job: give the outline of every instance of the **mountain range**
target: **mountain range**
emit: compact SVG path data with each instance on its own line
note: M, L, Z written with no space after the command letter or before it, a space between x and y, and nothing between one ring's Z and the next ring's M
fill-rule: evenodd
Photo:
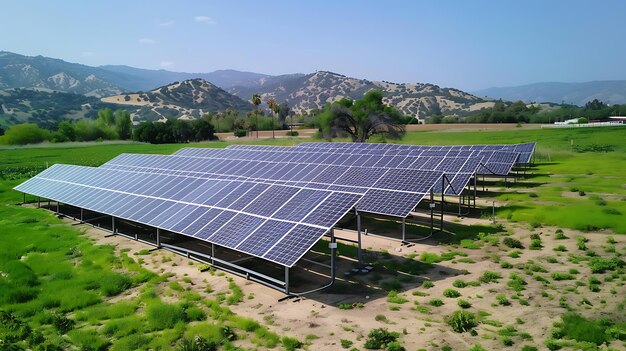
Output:
M246 112L254 107L248 102L253 94L260 94L263 102L273 96L278 102L286 102L296 114L310 113L324 108L325 104L345 97L357 99L371 89L382 90L385 103L393 105L406 115L423 117L436 114L463 116L494 104L494 99L521 100L528 102L561 102L582 104L595 98L611 103L626 103L626 81L578 83L541 83L519 87L485 89L475 95L453 88L443 88L433 84L421 83L399 83L353 78L337 73L322 71L306 74L299 73L279 75L270 75L232 70L222 70L206 73L192 73L152 70L116 65L94 67L41 56L26 56L0 50L0 126L31 121L41 124L52 123L61 118L80 118L94 116L94 111L105 106L130 110L134 121L170 118L199 118L203 113L231 108ZM260 108L268 107L263 103Z
M597 81L576 83L547 82L511 87L496 87L475 91L474 94L491 98L507 100L512 101L521 100L528 103L540 103L544 102L563 103L584 106L587 102L597 99L609 104L622 104L626 103L626 80L611 80L609 81Z

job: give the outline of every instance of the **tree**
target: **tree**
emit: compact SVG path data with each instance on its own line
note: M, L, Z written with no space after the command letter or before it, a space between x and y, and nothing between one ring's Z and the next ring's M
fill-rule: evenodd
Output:
M112 109L108 108L105 108L98 111L98 122L103 126L110 126L114 124L115 122Z
M258 131L258 106L262 103L261 98L259 94L254 94L253 93L251 101L255 106L255 116L256 134L258 140L258 136L259 138Z
M125 110L119 109L116 110L114 115L115 121L115 129L117 133L120 140L125 140L130 139L132 130L132 122L130 117L130 113Z
M344 98L328 106L326 115L320 118L320 122L323 126L323 131L330 133L340 131L349 134L354 142L364 142L371 136L375 134L385 134L392 138L399 138L404 134L405 130L402 116L399 111L392 107L383 103L383 94L379 91L372 90L366 93L363 98L355 101Z
M75 141L76 139L76 135L74 127L70 122L66 121L61 121L58 126L57 132L58 130L58 132L64 140L71 141Z
M0 139L0 144L13 145L19 145L39 143L49 139L50 135L49 131L39 128L36 124L30 123L20 124L11 126Z
M284 102L279 105L280 109L279 108L278 117L279 123L283 129L284 127L285 129L286 121L287 118L290 114L290 109L289 105L285 102Z
M585 108L587 109L594 110L600 110L606 107L606 104L603 102L597 99L593 99L595 100L590 101L585 104Z
M272 117L272 136L273 140L275 138L274 129L274 116L276 113L277 109L279 110L280 108L276 101L274 97L269 97L271 98L268 98L267 102L269 109L273 112Z

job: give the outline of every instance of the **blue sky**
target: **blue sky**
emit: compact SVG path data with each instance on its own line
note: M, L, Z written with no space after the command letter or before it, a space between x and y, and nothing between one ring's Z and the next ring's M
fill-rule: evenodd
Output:
M143 1L64 1L0 0L3 11L0 49L27 55L42 55L90 65L121 64L144 68L191 72L207 72L219 69L233 69L273 74L328 70L354 77L397 82L425 82L468 90L551 81L575 82L597 80L626 79L626 24L622 21L626 10L626 1L425 1Z

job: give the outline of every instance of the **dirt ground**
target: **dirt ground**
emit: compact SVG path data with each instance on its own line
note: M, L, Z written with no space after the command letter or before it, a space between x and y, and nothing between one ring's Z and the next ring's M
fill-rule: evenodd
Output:
M425 274L408 277L399 294L407 299L407 303L399 304L387 302L386 295L380 289L365 293L348 291L315 293L307 296L279 301L285 294L227 273L223 276L200 272L197 263L192 265L188 258L163 250L153 251L150 255L136 256L132 254L153 247L119 236L104 237L107 232L84 225L86 233L99 244L112 244L119 250L128 249L130 257L143 257L145 267L157 272L174 274L170 281L176 281L209 298L213 294L228 291L228 283L225 277L231 277L242 289L246 297L243 302L229 307L237 314L253 318L280 334L292 336L307 342L306 350L341 350L341 339L352 341L360 350L370 329L382 327L401 333L400 340L408 350L424 349L437 350L445 344L456 350L465 350L477 343L490 350L505 349L497 332L504 326L514 326L518 333L528 333L521 337L511 337L515 343L509 349L521 349L523 345L534 345L543 350L545 339L549 337L553 325L566 310L560 305L565 302L588 316L612 315L626 295L625 285L603 283L600 293L591 293L586 285L590 272L586 262L574 263L570 256L585 256L576 248L576 236L583 235L590 240L586 245L602 256L609 232L583 233L564 229L567 239L557 240L553 237L556 229L548 227L533 229L522 223L505 223L503 228L525 245L517 259L506 256L513 250L500 243L496 246L485 244L476 250L447 245L437 245L437 238L448 233L437 234L430 239L408 246L398 242L374 236L363 236L363 246L370 253L389 252L391 259L406 260L425 252L441 254L452 250L462 252L468 256L438 263ZM484 322L477 327L478 335L472 336L468 333L455 333L443 321L444 317L459 309L457 299L444 297L443 290L453 288L462 293L460 298L472 303L471 312L485 311L489 313ZM513 264L538 263L549 270L542 274L551 282L547 286L517 268L505 269L501 267L502 260ZM499 282L461 288L452 287L455 280L476 281L487 270L501 273L502 277ZM519 273L527 283L519 299L512 299L513 291L505 285L511 272ZM446 216L444 220L465 224L489 224L487 219ZM551 272L567 272L571 269L579 270L575 280L552 281ZM528 250L532 233L540 234L543 246L542 250ZM343 257L336 285L343 286L343 270L352 264L351 259ZM364 307L348 310L338 309L339 303L362 303ZM510 306L497 305L496 294L505 294L511 302ZM365 285L379 288L368 276L359 276L354 279ZM626 243L624 236L614 235L617 250L624 250ZM442 299L445 304L440 307L429 306L428 301L434 298ZM337 236L347 237L354 236L354 232L337 230ZM420 286L423 280L431 280L435 286L428 289ZM208 282L215 292L208 296L204 291ZM415 306L425 306L430 312L426 313L415 310ZM564 245L568 251L560 252L552 250L559 245ZM625 345L614 342L611 346L622 351ZM582 297L586 297L592 306L579 304ZM192 279L190 284L181 282L184 276ZM169 257L171 261L163 263L163 257ZM584 286L576 286L576 281L582 281ZM525 306L520 304L521 299L529 303Z

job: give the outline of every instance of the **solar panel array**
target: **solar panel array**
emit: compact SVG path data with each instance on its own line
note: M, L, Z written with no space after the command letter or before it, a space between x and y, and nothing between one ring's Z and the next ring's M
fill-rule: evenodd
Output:
M433 187L442 183L442 172L389 168L357 167L345 165L299 163L295 162L260 161L253 158L243 159L234 157L231 150L205 149L217 156L200 158L196 157L178 156L123 154L102 165L101 168L118 169L163 174L176 174L200 177L216 177L222 179L233 179L257 181L329 190L347 191L364 195L356 205L356 209L361 211L399 217L406 217Z
M359 201L361 194L336 190L316 189L267 183L229 179L201 178L184 175L150 173L66 165L55 165L16 187L16 190L98 212L167 230L232 249L286 266L291 267Z
M429 156L417 157L406 155L387 156L379 155L341 154L325 152L309 152L305 150L300 151L292 147L279 148L273 151L267 151L242 148L213 149L195 148L184 148L177 151L173 156L181 156L210 159L257 161L318 165L337 165L363 168L398 169L445 172L448 182L435 182L435 193L444 193L450 195L458 195L467 184L480 165L480 160L464 157Z

